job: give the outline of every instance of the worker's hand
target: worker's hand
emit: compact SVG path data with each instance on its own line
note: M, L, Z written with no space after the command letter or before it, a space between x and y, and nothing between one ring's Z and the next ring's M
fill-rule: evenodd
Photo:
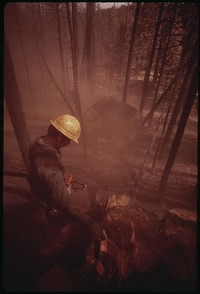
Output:
M67 174L65 178L65 183L68 188L72 183L73 179L73 175L71 174Z

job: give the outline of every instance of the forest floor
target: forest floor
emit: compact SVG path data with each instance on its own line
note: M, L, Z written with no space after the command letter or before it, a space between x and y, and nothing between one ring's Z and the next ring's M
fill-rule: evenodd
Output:
M69 272L65 271L65 267L53 262L43 266L37 255L38 249L33 236L38 236L42 234L34 223L35 219L39 227L46 226L43 214L35 210L31 203L32 198L28 182L24 176L25 170L11 123L8 117L4 118L4 155L3 200L3 236L4 245L3 249L4 257L4 289L11 291L74 291L104 289L102 290L153 291L193 291L196 287L196 207L196 200L192 198L192 192L197 180L197 115L191 114L176 160L169 178L165 199L165 207L160 207L157 200L157 193L166 158L158 160L153 174L151 170L153 155L149 157L145 165L141 182L136 186L136 182L148 147L152 137L152 130L145 127L135 140L124 148L119 148L121 142L114 142L115 148L96 148L90 147L87 152L89 169L84 172L83 148L79 145L71 145L62 152L70 173L74 174L77 179L88 184L88 191L78 191L72 198L73 203L86 211L90 204L89 193L90 187L95 188L97 202L111 194L119 195L124 194L128 195L132 201L127 210L134 224L138 248L137 266L132 274L128 279L126 286L116 286L112 285L107 287L98 283L94 285L88 280L83 283L80 277L75 279L71 277ZM169 209L183 209L184 218L175 216L169 213ZM164 217L166 221L164 232L160 232L160 222ZM32 128L32 135L40 134L40 127L38 121L38 128ZM90 282L91 287L85 285Z

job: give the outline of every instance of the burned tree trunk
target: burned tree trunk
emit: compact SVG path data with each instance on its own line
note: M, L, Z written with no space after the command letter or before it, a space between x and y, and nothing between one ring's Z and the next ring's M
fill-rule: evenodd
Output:
M94 69L93 60L93 56L94 50L93 46L94 30L94 22L95 6L95 2L91 3L87 3L86 8L86 26L85 31L84 48L82 60L81 71L81 78L83 82L86 82L87 88L86 92L90 101L91 101L93 96L94 80L94 72L93 67Z
M78 77L77 60L76 52L75 47L75 42L73 34L72 22L71 19L70 8L69 3L66 3L67 16L68 20L68 25L70 37L71 45L72 56L73 72L74 81L75 95L75 103L77 112L80 119L82 129L83 139L84 159L85 163L85 167L89 166L88 165L87 158L86 146L85 131L85 126L83 118L82 110L79 92L79 81Z
M17 32L19 39L22 50L23 57L24 59L26 75L27 77L29 88L32 104L33 111L34 113L34 118L35 116L35 111L34 102L33 91L31 83L30 73L28 65L27 58L25 52L25 50L23 42L22 35L20 27L20 19L18 13L17 7L15 5L14 7L14 15L16 24Z
M12 61L9 48L7 42L6 38L4 38L4 91L5 99L10 117L20 150L23 158L26 169L29 171L28 148L30 143L30 139L26 124L24 115L22 107L16 79Z
M165 195L167 183L168 178L170 173L177 154L182 138L188 118L195 98L198 87L198 65L196 65L193 75L192 81L190 87L186 101L184 107L179 123L177 131L172 145L166 165L163 174L161 178L158 194L158 199L161 204L162 202L163 204Z
M62 78L64 93L65 96L69 95L69 94L66 88L66 75L64 53L62 41L62 29L60 16L59 9L59 3L56 3L56 16L57 24L56 22L57 27L58 39L59 46L60 58L62 73Z
M146 95L147 94L149 78L154 56L156 44L158 36L158 34L160 26L161 18L163 10L164 4L165 3L161 3L161 4L157 21L155 33L150 55L147 67L145 73L144 81L143 86L142 96L141 99L140 106L139 110L141 115L144 107Z
M197 42L194 46L189 65L186 71L179 94L179 95L176 101L169 125L166 132L162 145L160 149L160 156L162 156L162 155L166 149L167 144L171 135L175 124L177 119L177 117L180 111L181 101L184 99L186 90L188 86L188 80L190 80L192 72L193 72L193 65L195 61L197 52Z
M72 2L72 22L74 38L74 45L75 53L77 61L77 68L79 68L79 49L78 32L78 24L77 7L77 2Z
M132 34L130 44L129 55L128 59L126 75L125 80L123 92L122 102L125 103L126 103L127 97L128 88L130 76L132 61L132 54L134 46L135 40L136 35L137 27L139 16L140 11L141 3L137 3L135 14L134 22L133 23Z
M168 138L164 144L163 143L165 131L167 124L168 118L172 107L172 103L175 96L176 89L178 85L178 80L177 80L174 86L173 92L172 92L166 115L163 126L162 131L158 144L154 159L152 166L152 171L153 171L157 157L161 156L165 153L163 151L165 150L169 140L170 136ZM190 44L191 40L192 33L195 27L196 19L197 18L194 18L193 23L192 27L191 25L191 29L188 33L186 40L186 45L184 48L181 59L181 64L183 64L183 63L186 58L186 57L188 50L188 45ZM170 120L170 123L171 123L174 111L177 106L179 105L175 106L173 111L172 112L172 116ZM183 70L182 71L181 68L178 71L178 76L180 76ZM183 90L183 99L180 100L183 101L185 97L185 94ZM178 99L180 98L177 98L177 101L175 105L178 104L179 104ZM190 82L191 80L192 72L189 80ZM187 86L188 86L187 79L186 82ZM174 126L175 124L175 119L174 121ZM171 133L173 129L172 127L171 131ZM170 124L169 124L168 129L170 125ZM161 152L159 151L162 150Z
M159 77L156 87L155 92L153 104L152 108L153 108L157 100L159 90L162 78L164 73L164 69L166 65L166 60L169 46L171 37L172 37L172 32L175 20L175 18L177 10L177 4L175 4L174 7L174 11L172 21L170 25L170 27L169 34L166 41L166 47L165 47L163 56L162 61ZM153 120L154 112L152 112L152 113L149 120L149 125L151 125Z

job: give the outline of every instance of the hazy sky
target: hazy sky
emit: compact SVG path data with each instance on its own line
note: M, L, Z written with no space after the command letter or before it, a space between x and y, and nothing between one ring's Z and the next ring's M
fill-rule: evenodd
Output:
M129 2L97 2L100 4L101 8L106 8L111 7L115 4L117 6L119 6L127 4Z

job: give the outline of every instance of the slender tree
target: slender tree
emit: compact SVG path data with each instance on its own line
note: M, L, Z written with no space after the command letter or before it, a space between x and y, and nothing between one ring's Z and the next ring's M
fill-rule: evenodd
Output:
M85 32L84 47L82 61L81 77L84 82L86 76L87 90L87 95L89 95L90 99L90 101L93 95L94 73L93 66L93 42L94 24L95 4L95 2L87 2L86 5L86 25Z
M28 172L29 172L28 148L31 141L29 135L27 128L25 119L21 103L21 100L16 79L13 65L6 37L4 39L4 91L5 99L10 117L12 124L17 140L22 157L24 161L25 166Z
M191 76L193 72L193 65L195 62L197 54L198 47L197 42L194 45L189 64L184 77L180 91L174 107L174 108L169 125L166 132L165 136L163 140L162 145L160 148L160 156L163 154L166 149L168 142L173 130L174 126L176 122L177 117L180 110L181 101L183 100L188 86L188 81L190 81Z
M155 168L157 157L158 159L158 155L159 153L160 147L162 143L163 138L167 123L170 112L172 105L172 101L175 94L176 88L178 81L177 81L174 86L173 89L172 94L171 92L168 96L170 95L169 102L168 101L168 106L164 121L162 128L161 134L158 141L156 150L152 164L152 173L153 173ZM167 103L167 100L166 101Z
M148 89L149 78L152 65L155 52L157 39L158 38L158 34L160 26L161 18L163 10L164 4L165 3L161 3L160 6L159 12L157 20L156 27L153 39L153 42L149 59L147 67L145 73L144 81L143 86L142 95L139 109L140 113L141 117L142 116L142 112L144 107L146 95L147 95Z
M163 145L163 139L167 125L169 115L172 108L172 103L174 99L176 90L178 86L178 78L173 88L173 92L169 95L171 96L166 115L163 126L161 135L158 142L156 151L152 166L152 171L154 170L155 164L158 156L164 154L164 152L163 152L168 143L166 140L165 145ZM192 22L192 24L190 30L189 29L188 33L185 38L185 44L186 44L183 49L183 51L180 57L181 63L182 64L183 64L186 58L188 53L188 49L190 45L190 44L193 40L193 36L192 34L195 29L196 21L196 16L195 16ZM182 70L179 70L178 72L178 76L181 76L182 74ZM173 114L171 117L171 121L173 116ZM177 104L179 105L179 101L180 102L179 100ZM181 106L180 104L180 108L178 105L179 108L180 110ZM183 95L183 98L186 96L184 95ZM180 100L182 101L185 99L182 99ZM174 129L171 129L171 133L172 131ZM174 119L174 123L175 125L175 121ZM169 135L168 140L170 137ZM178 116L178 111L177 114ZM161 149L161 153L160 151Z
M28 82L29 88L32 104L34 116L34 118L36 114L34 104L33 89L32 89L30 73L27 58L25 52L24 44L23 41L21 31L19 19L18 14L17 6L15 4L14 7L14 13L16 22L16 26L18 31L18 35L20 43L22 50L22 52L24 60L26 74Z
M74 37L73 32L72 22L72 18L70 10L70 6L69 3L66 3L67 15L68 23L69 33L71 44L72 59L73 69L74 86L75 92L75 104L78 115L82 118L82 112L80 99L79 92L79 84L78 73L77 62L77 58L76 54Z
M166 191L168 178L175 160L178 151L184 132L187 121L190 114L195 97L197 92L198 86L198 65L196 65L193 73L193 77L184 107L178 126L174 140L172 145L166 165L162 175L159 187L158 195L158 199L161 204L165 203L164 202L165 195Z
M76 57L77 63L77 68L78 66L77 71L79 67L79 46L78 29L78 17L77 12L78 14L77 9L77 2L72 2L72 24L74 39L74 47L75 53L74 53Z
M132 60L132 56L135 42L136 36L137 27L138 23L140 10L141 6L141 3L138 2L136 8L133 25L132 30L132 34L130 44L129 55L128 59L126 75L125 80L123 91L122 102L125 103L126 103L127 97L128 88L129 84L131 70Z
M62 29L60 15L60 8L59 10L60 3L56 3L56 16L57 24L58 42L60 54L60 61L62 72L62 77L64 93L65 97L67 95L66 82L65 62L64 55L64 51L62 39Z
M68 22L69 33L71 42L72 59L73 69L74 84L75 92L75 102L77 113L79 117L81 122L83 142L84 155L85 167L89 166L88 165L87 158L86 145L85 130L85 126L83 118L82 109L80 100L79 89L79 84L78 75L77 62L75 46L75 44L73 36L72 21L70 12L70 8L69 3L66 3L67 14Z
M37 42L37 39L36 42L36 46L41 58L45 68L49 75L51 79L51 80L55 87L58 91L64 102L67 106L73 115L75 112L69 101L62 90L59 86L54 77L53 73L49 67L43 54L43 53L40 48Z
M171 90L174 85L177 81L179 77L179 71L184 70L186 66L186 63L181 64L179 66L178 71L176 75L169 84L166 88L164 92L162 93L160 97L155 104L151 109L144 119L142 121L140 125L139 130L140 130L142 126L144 126L149 119L151 115L164 100L167 96Z
M126 49L127 45L126 47L126 35L128 24L128 16L130 7L128 4L125 11L125 20L123 28L121 41L122 43L122 47L121 52L122 50L120 57L119 64L120 64L119 68L119 72L121 72L123 67L123 62Z
M168 101L166 99L164 106L163 104L162 112L161 110L160 115L155 128L154 131L154 132L151 143L150 144L148 149L147 150L143 163L142 167L141 167L139 175L137 180L137 184L141 181L143 173L144 168L147 160L148 160L149 155L150 155L154 145L155 140L159 130L164 112L166 106Z
M38 9L39 21L39 29L41 33L41 38L43 50L45 50L45 39L44 26L42 14L42 4L43 3L39 2L37 4Z
M160 53L161 51L162 43L161 45L161 41L160 39L159 46L157 52L157 58L156 56L155 66L153 74L153 85L155 85L157 83L158 79L159 65L160 67L161 57L162 57Z
M162 61L159 77L156 87L154 97L153 106L152 106L153 108L156 102L158 97L158 93L160 86L163 74L164 74L164 69L166 65L166 59L168 51L168 46L169 48L170 41L175 20L175 18L177 10L177 4L174 5L174 10L172 20L171 22L169 31L166 42L166 47L165 47L163 56ZM149 121L150 126L152 123L154 112L152 112Z

